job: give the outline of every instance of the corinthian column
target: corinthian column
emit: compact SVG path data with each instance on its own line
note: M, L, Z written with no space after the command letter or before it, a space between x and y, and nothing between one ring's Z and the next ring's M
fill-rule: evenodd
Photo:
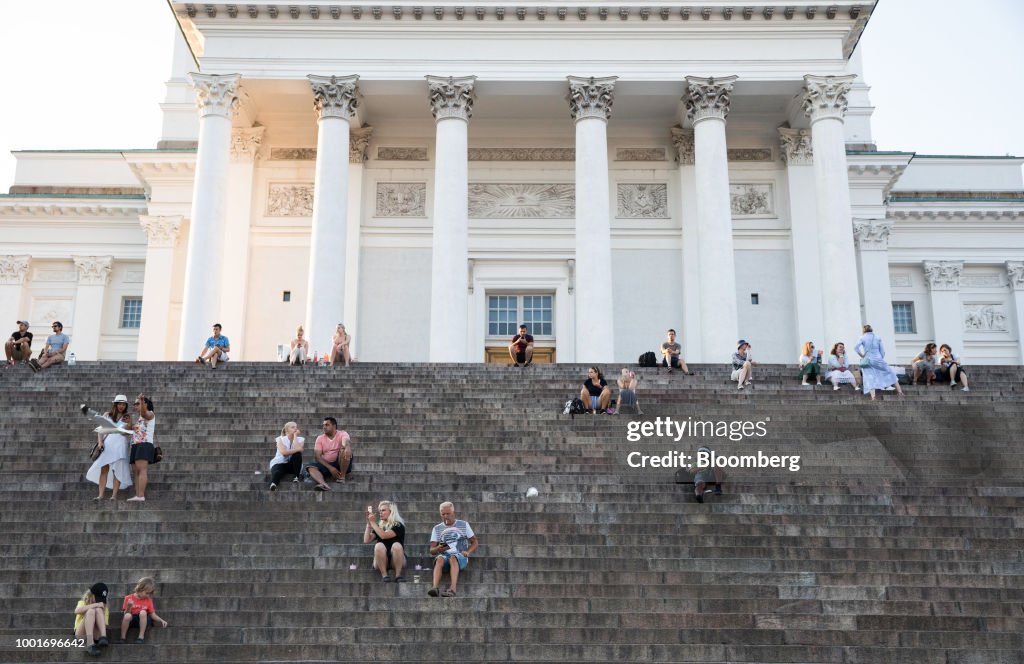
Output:
M576 284L575 361L589 363L608 362L614 359L614 316L611 267L609 181L607 137L607 125L613 100L613 88L617 77L590 78L568 76L570 112L575 122L575 254Z
M434 181L430 340L429 358L431 362L466 362L468 357L468 296L466 285L468 258L468 127L474 101L475 76L459 77L427 76L431 108L436 124L435 170Z
M331 337L337 325L344 322L346 285L348 170L349 140L349 118L358 104L357 75L324 77L310 75L314 99L314 107L318 115L318 133L311 240L307 292L305 327L311 350L330 353Z
M820 76L806 75L802 102L805 113L810 120L814 158L815 190L819 240L822 269L821 275L825 338L826 346L839 340L858 338L860 331L861 319L858 302L851 297L849 285L856 275L856 261L852 228L852 218L844 134L844 115L848 104L847 97L856 75Z
M738 338L738 314L736 298L735 264L728 173L727 148L725 127L730 105L730 96L736 76L717 78L703 78L687 76L688 87L684 98L687 117L694 129L694 161L698 248L701 277L700 312L702 343L705 359L728 357Z
M146 254L143 290L143 304L137 350L137 359L145 361L165 361L173 358L174 352L169 337L169 313L171 297L171 277L174 265L174 253L183 219L180 215L167 216L140 216L140 222L148 238ZM202 340L192 345L200 346Z
M964 324L959 290L964 263L957 261L923 261L924 276L930 290L930 301L933 325L933 339L937 344L947 343L957 352L962 352Z
M344 308L345 306L344 321L348 330L355 332L359 330L358 309L358 280L360 256L360 245L362 210L362 198L364 167L374 127L368 125L351 131L349 153L349 176L348 217L353 222L347 224L347 254L345 264L346 274ZM359 345L362 335L354 333L349 349L351 357L356 357L359 351Z
M700 303L701 283L699 243L696 206L697 193L695 176L694 131L677 126L670 129L670 136L676 151L680 189L680 213L682 236L682 271L683 317L681 342L685 350L685 357L692 363L705 362L701 329Z
M221 271L220 262L224 252L224 227L226 220L229 154L231 142L231 117L238 104L238 89L239 75L208 75L194 73L187 75L195 90L200 120L199 136L191 211L178 354L178 360L191 359L208 334L208 328L219 319L221 302Z
M893 223L883 219L866 219L854 221L854 233L859 252L860 293L864 314L864 321L872 326L874 331L883 338L890 348L894 348L894 325L893 320L891 286L889 274L888 243Z
M73 260L78 273L78 287L76 291L73 325L74 343L70 350L76 353L76 358L82 360L98 360L102 321L102 314L106 287L109 282L113 258L109 256L74 256Z
M819 256L819 242L816 205L814 193L815 179L810 131L805 129L778 128L782 158L786 162L790 209L794 291L797 320L797 334L799 342L812 341L822 346L831 347L825 337L821 282L822 274Z
M18 320L27 319L28 315L21 310L21 305L23 286L30 265L31 259L29 255L0 255L0 311L7 312L8 316Z
M1014 307L1019 353L1018 362L1024 362L1024 261L1006 261L1006 267L1009 285L1011 290Z

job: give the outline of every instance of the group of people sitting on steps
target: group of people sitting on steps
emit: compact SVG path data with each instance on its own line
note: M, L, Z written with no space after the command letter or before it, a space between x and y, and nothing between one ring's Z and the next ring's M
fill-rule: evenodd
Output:
M108 587L105 583L99 582L94 584L86 591L78 602L74 612L75 616L73 634L76 639L84 639L87 655L96 656L101 655L101 649L108 646L107 628L109 624ZM153 578L143 577L136 584L132 593L125 596L122 603L122 617L119 643L125 643L130 629L138 629L137 643L144 643L147 629L150 624L156 624L166 628L169 623L156 613L153 598L157 586Z
M332 366L341 363L348 367L352 361L350 349L352 336L347 333L344 324L339 323L332 338L332 345L330 353L319 354L315 349L311 354L309 343L305 336L304 326L299 325L296 330L296 336L290 341L288 360L291 366L300 366L310 362L327 364Z
M315 483L315 489L323 491L330 490L329 478L335 482L345 482L353 468L352 443L349 433L339 430L335 417L324 417L321 433L314 444L314 460L303 464L304 440L295 421L286 423L275 441L277 453L270 463L270 490L274 492L288 475L293 475L293 484L305 480ZM441 522L433 527L428 551L434 556L433 585L428 593L432 596L452 597L456 595L459 572L466 569L469 559L477 549L478 543L473 530L468 522L456 518L454 504L446 501L439 506ZM405 553L405 524L394 501L382 500L376 508L380 516L375 516L373 505L366 506L366 526L363 536L363 544L374 544L372 567L380 573L384 582L404 582L407 559ZM445 571L450 571L450 587L446 590L440 591L441 578ZM394 570L394 576L389 575L389 570Z

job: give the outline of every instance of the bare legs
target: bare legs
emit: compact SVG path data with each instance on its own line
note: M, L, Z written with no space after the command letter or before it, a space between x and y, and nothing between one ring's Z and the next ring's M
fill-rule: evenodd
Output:
M395 573L396 578L402 576L406 563L403 545L397 542L392 545L391 554L391 560ZM387 577L387 549L384 543L378 541L374 548L374 560L373 567L379 571L382 577Z

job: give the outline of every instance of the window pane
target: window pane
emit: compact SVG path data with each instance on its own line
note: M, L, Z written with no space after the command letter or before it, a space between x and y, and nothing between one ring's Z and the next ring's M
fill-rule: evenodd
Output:
M894 330L896 334L914 334L916 330L913 306L913 302L892 302Z
M123 298L120 321L120 327L125 328L136 329L140 328L141 322L142 298Z

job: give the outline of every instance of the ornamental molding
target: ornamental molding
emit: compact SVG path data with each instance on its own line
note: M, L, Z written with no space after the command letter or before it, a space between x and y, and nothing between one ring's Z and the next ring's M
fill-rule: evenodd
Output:
M1000 274L975 274L973 275L963 275L961 278L961 287L988 288L1001 288L1006 286L1006 283Z
M408 161L428 161L428 149L425 147L409 147L379 146L377 149L377 160Z
M633 184L617 184L617 218L634 219L669 219L668 200L668 188L666 183Z
M426 217L426 200L427 186L425 182L378 182L376 186L376 196L375 217Z
M268 191L265 216L272 217L311 217L313 213L314 193L314 184L297 184L271 183L268 187Z
M329 118L337 118L347 121L358 106L358 92L357 83L360 75L341 76L326 76L308 75L314 98L314 108L317 113L318 120Z
M140 223L147 235L149 247L172 247L176 246L183 219L181 215L165 216L150 216L146 215L139 218Z
M237 109L239 104L239 89L240 74L218 75L203 74L194 72L187 75L187 79L195 91L197 109L201 118L209 116L221 117L229 119Z
M271 148L270 153L270 161L308 161L315 160L317 150L314 148Z
M469 191L468 217L478 219L571 219L575 217L575 185L566 183L543 184L533 183L469 183Z
M29 255L5 255L0 257L0 284L5 285L19 285L23 284L30 268L31 258Z
M887 250L889 237L894 225L892 221L881 219L854 219L854 237L861 250Z
M1010 287L1014 290L1024 290L1024 261L1006 261L1006 269Z
M729 113L733 86L738 76L734 76L702 78L688 75L685 79L688 85L683 98L685 105L688 120L693 124L708 119L719 119L725 121Z
M958 291L960 287L960 280L963 269L964 263L956 261L923 261L923 267L926 281L931 291Z
M481 148L468 148L468 161L539 161L562 162L575 161L575 148L494 148L485 147Z
M802 98L802 104L805 115L809 118L812 124L819 120L831 118L842 121L848 106L848 95L857 76L853 74L838 76L804 75L805 85Z
M51 202L33 202L14 199L0 200L0 213L6 217L46 218L51 221L74 221L79 219L88 218L101 220L106 219L135 218L146 206L146 200L141 197L129 199L118 205L113 205L109 202L90 204L77 203L71 204L58 204Z
M262 154L263 140L266 127L258 126L254 127L232 130L230 150L231 160L238 162L252 162Z
M597 119L605 121L610 120L611 109L614 99L613 91L617 76L600 77L589 77L567 76L569 91L567 98L569 103L571 116L575 122L587 119Z
M887 216L895 219L918 220L980 221L989 220L1011 221L1020 219L1024 219L1024 210L981 210L977 209L969 210L939 209L894 209L890 207Z
M616 149L615 159L617 161L656 162L667 161L666 149L663 147L655 148L622 148Z
M72 256L78 275L78 283L81 285L95 285L104 286L109 283L113 260L113 256Z
M684 128L680 126L671 127L670 133L672 142L676 152L676 161L682 165L693 165L695 162L695 152L694 133L692 129Z
M436 121L440 121L444 119L459 119L468 122L472 116L473 104L475 100L474 88L477 76L454 77L426 76L426 77L432 114Z
M780 127L778 130L779 134L782 160L788 165L813 165L813 150L810 129L793 129Z
M369 146L373 132L373 126L365 126L350 132L349 153L349 163L362 163L367 159Z
M963 330L969 332L1008 332L1008 318L1005 304L1000 303L964 303L962 307L963 323Z

